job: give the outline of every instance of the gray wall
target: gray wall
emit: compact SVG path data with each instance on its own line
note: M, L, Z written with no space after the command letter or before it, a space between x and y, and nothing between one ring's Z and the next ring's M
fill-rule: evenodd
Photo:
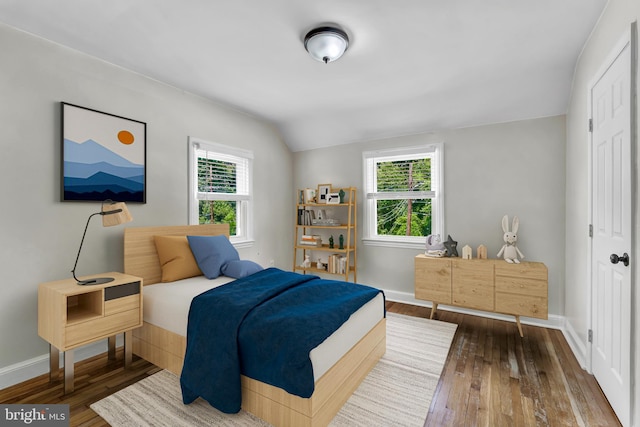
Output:
M87 217L100 209L97 203L60 203L60 100L142 121L147 123L147 204L129 204L134 220L129 226L170 225L187 224L187 137L191 135L212 141L253 150L255 155L255 246L240 251L242 257L254 260L266 266L272 258L277 266L290 266L293 216L292 155L273 126L249 116L139 75L0 24L0 51L3 57L0 72L0 146L0 182L2 206L0 224L2 270L0 308L0 369L46 354L48 345L37 336L37 288L39 283L69 277ZM97 273L123 269L122 227L103 228L95 217L88 231L77 274ZM265 206L269 206L269 216L262 215Z
M571 336L574 351L583 365L588 356L587 332L591 323L589 308L590 279L587 272L589 240L587 234L589 206L588 181L588 148L589 136L587 130L588 107L587 97L590 83L625 32L629 31L631 23L640 19L640 2L636 0L610 0L582 53L577 64L573 84L573 89L567 117L566 194L567 204L566 227L566 245L569 250L566 257L566 304L565 311L567 326ZM635 360L635 414L634 425L640 426L640 379L640 293L637 288L640 281L640 268L635 268L632 289L634 300L631 310L633 326L632 327L632 360ZM640 211L637 198L638 163L640 159L636 158L634 169L636 177L634 200L636 236L632 256L632 265L638 265L640 250L638 235L640 228ZM640 109L637 109L634 123L636 136L640 134ZM640 73L635 79L640 82ZM640 155L640 150L636 149L636 155Z
M458 249L468 243L474 249L481 244L487 245L489 257L494 258L503 245L501 219L506 214L520 218L519 247L527 260L544 262L549 270L549 313L562 316L564 305L564 257L565 207L564 202L565 116L552 117L357 143L341 146L294 153L294 182L297 188L314 187L320 183L330 183L336 186L358 186L358 224L363 224L362 198L363 194L362 152L375 149L414 146L431 142L444 142L444 163L445 231L458 241ZM360 228L358 239L358 281L386 289L388 298L406 300L413 297L413 259L419 250L365 246L361 243L362 232Z

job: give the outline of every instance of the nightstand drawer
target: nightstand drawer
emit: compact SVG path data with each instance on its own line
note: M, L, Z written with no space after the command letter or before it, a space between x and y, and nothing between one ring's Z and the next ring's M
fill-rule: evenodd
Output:
M116 313L140 308L140 294L136 295L132 295L112 300L105 301L104 308L104 316L110 316Z
M141 326L140 315L140 309L136 309L125 311L108 316L69 326L65 329L66 335L65 343L67 348L70 348L110 336L120 332Z

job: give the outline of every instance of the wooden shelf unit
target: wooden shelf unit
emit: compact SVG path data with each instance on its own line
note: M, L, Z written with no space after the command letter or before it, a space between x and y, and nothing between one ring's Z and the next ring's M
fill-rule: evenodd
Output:
M546 265L539 262L522 262L518 264L512 264L500 259L474 259L470 260L458 258L435 258L420 254L415 257L415 265L414 290L416 299L432 301L433 305L431 313L432 319L437 309L438 304L442 304L499 313L514 315L520 335L523 336L520 320L520 316L548 319L548 273Z
M345 192L344 203L338 204L296 203L296 216L293 263L293 271L300 271L304 273L337 275L343 277L345 281L353 280L354 284L357 280L357 191L356 187L347 187L341 189ZM324 225L297 224L300 210L311 210L316 211L320 209L341 209L346 217L346 223L334 226ZM314 252L344 255L346 267L344 273L330 273L325 269L317 268L317 261L313 261L312 257L311 267L301 267L306 255L310 255ZM334 248L330 248L328 243L323 243L322 246L302 245L300 241L303 235L314 233L320 231L324 235L334 235ZM341 233L345 239L343 249L339 249L338 237ZM331 192L338 192L340 188L333 188Z

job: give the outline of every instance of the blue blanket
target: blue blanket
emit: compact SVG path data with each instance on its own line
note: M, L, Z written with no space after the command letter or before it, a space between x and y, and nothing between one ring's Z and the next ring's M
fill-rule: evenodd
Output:
M184 404L189 404L200 396L222 412L235 413L241 409L241 374L283 389L300 397L310 397L314 389L313 369L308 354L346 321L357 310L381 291L370 287L346 282L321 279L315 276L303 275L270 268L203 293L192 300L188 321L186 354L180 380Z

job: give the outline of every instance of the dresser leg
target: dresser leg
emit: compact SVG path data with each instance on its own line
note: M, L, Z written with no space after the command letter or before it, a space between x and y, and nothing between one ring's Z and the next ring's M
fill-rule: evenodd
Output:
M434 319L433 318L436 312L438 305L438 303L434 302L432 304L432 308L430 316L430 319Z
M124 362L125 368L129 367L131 365L132 361L132 331L125 331L124 334Z
M57 379L59 374L59 359L60 353L57 348L50 344L49 346L50 366L50 381Z
M519 333L522 339L523 335L524 337L523 333L519 315L517 315L515 316L518 329Z
M74 361L73 350L66 350L64 353L64 390L65 394L70 393L74 391Z

